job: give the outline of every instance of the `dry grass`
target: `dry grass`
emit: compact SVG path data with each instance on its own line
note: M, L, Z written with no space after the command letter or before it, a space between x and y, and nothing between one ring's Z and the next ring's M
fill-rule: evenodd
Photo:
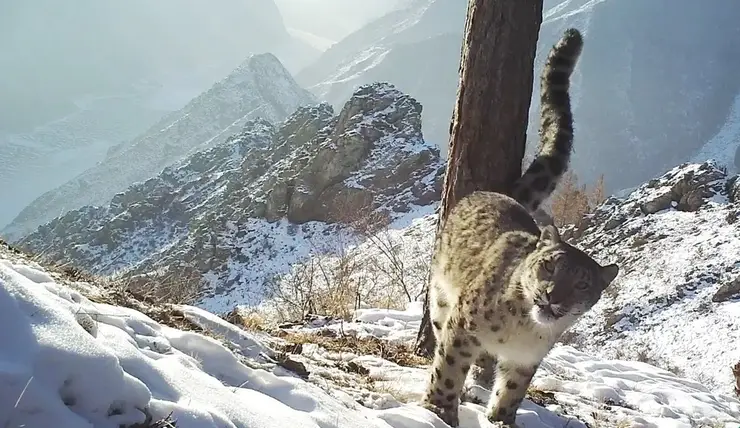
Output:
M256 332L268 332L272 331L265 317L256 310L243 310L236 306L233 310L223 317L226 321L247 331Z
M531 386L527 390L527 398L534 403L542 407L546 407L554 404L558 404L556 399L554 393L547 391L543 391Z
M142 296L146 296L148 300L164 304L178 304L193 305L202 295L201 275L192 268L185 266L180 266L161 270L151 274L142 274L110 279L113 283L120 287L133 291Z
M301 344L312 343L334 352L341 352L350 353L358 355L374 355L405 367L418 367L431 363L428 359L416 355L411 347L403 344L392 344L383 340L371 337L361 339L356 337L347 335L338 337L330 337L307 333L302 333L285 332L282 336L283 339L293 344Z

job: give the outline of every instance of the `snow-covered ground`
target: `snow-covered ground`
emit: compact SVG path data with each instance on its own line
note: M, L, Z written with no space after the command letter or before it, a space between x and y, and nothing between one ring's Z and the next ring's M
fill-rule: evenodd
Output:
M283 331L282 338L247 332L201 309L187 306L156 308L137 302L137 310L114 305L110 292L96 285L72 281L51 269L46 270L22 256L0 249L0 383L0 427L46 428L161 426L152 423L170 416L179 428L227 427L406 428L445 428L436 416L416 405L427 378L425 366L399 365L375 355L359 355L349 351L330 350L305 339L302 346L292 348L292 367L304 365L298 376L285 368L285 353L274 350L293 336L331 338L331 329L341 336L399 344L413 340L421 314L419 304L411 304L407 311L359 310L353 323L332 323ZM740 423L740 403L735 398L713 394L701 385L644 363L600 360L565 345L554 349L535 377L531 397L518 412L517 422L524 427L620 426L660 427L735 426ZM482 405L467 403L461 407L461 427L489 427Z

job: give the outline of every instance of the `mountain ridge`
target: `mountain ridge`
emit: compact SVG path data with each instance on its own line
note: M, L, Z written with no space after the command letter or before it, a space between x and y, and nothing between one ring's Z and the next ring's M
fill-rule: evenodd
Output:
M259 117L276 122L280 121L300 106L318 103L312 95L297 85L290 74L273 54L260 54L251 56L230 74L209 89L192 100L183 108L167 115L134 140L117 147L99 164L53 190L47 192L26 207L3 231L3 235L12 240L17 239L35 227L69 210L87 205L98 205L107 203L117 193L134 183L146 180L160 172L163 168L187 155L191 151L201 147L208 147L237 130L249 119Z

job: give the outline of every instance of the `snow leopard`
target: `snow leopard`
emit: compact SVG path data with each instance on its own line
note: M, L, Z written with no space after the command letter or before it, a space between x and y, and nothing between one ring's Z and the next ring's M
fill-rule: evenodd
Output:
M579 31L569 28L550 51L541 78L541 100L540 149L534 160L513 187L512 197L500 193L477 191L463 198L451 209L438 234L433 255L429 293L429 306L436 346L428 385L421 404L435 413L450 426L459 426L458 408L467 375L473 365L492 389L486 415L490 421L506 426L515 426L516 412L540 363L564 331L599 301L603 290L613 282L619 271L616 264L602 266L587 254L564 241L554 225L537 226L532 215L552 192L568 167L572 147L573 131L569 92L570 78L581 52L583 41Z

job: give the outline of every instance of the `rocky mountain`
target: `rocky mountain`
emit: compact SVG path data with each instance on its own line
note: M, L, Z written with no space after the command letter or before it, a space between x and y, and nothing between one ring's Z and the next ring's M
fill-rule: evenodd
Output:
M146 180L158 174L165 167L181 159L194 151L213 146L239 130L249 119L262 118L275 123L282 121L299 106L317 103L312 95L297 85L290 74L273 54L262 54L252 56L230 74L208 90L192 100L184 107L164 117L136 138L110 149L103 161L71 180L37 198L21 212L2 233L9 238L18 238L38 226L69 210L88 205L103 205L108 203L115 194L124 190L133 183Z
M135 138L164 116L177 110L228 74L252 54L272 52L294 73L320 53L287 32L278 10L271 0L159 1L108 1L72 0L62 3L44 0L5 0L0 5L0 69L4 70L0 84L0 176L0 228L6 226L24 207L43 194L70 180L103 160L110 147Z
M229 310L235 303L258 302L263 284L309 254L331 251L339 236L351 235L338 224L373 213L391 223L422 208L428 210L439 198L443 168L438 150L424 143L421 131L421 104L387 84L378 83L359 88L336 116L328 104L301 107L279 126L262 119L248 122L240 132L206 150L201 150L167 168L160 174L115 195L109 205L98 207L88 206L65 214L40 227L19 243L22 247L56 261L101 274L148 275L145 281L174 274L205 281L209 296L201 303L216 310Z
M111 147L132 140L166 114L171 112L173 104L177 104L176 110L188 100L172 100L173 96L167 95L168 101L163 103L158 99L171 90L151 85L144 85L139 91L96 97L83 97L76 102L77 110L65 116L39 126L28 132L0 132L0 182L5 183L0 189L0 228L8 224L29 204L42 194L72 179L105 158L106 154Z
M604 173L609 192L633 186L693 156L720 130L733 110L733 102L740 91L740 81L732 73L740 61L740 48L731 41L737 40L740 24L734 18L740 11L740 3L724 0L712 3L711 7L689 0L552 0L546 2L536 62L536 74L540 72L546 53L565 28L572 26L583 30L586 40L583 53L574 77L573 101L576 126L574 168L585 182L592 182ZM356 85L376 80L390 81L419 100L424 106L424 130L426 138L445 150L456 89L466 2L455 0L417 0L404 10L393 12L367 25L330 48L313 64L300 72L296 79L324 100L334 104L343 102ZM538 121L538 87L535 83L529 133L530 141L536 141ZM722 144L737 145L737 139Z

